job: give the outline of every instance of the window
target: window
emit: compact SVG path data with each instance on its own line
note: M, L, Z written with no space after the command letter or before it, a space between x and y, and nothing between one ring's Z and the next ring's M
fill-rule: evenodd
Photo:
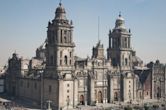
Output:
M67 90L67 93L69 93L69 90Z
M129 82L130 84L130 81Z
M67 84L67 88L68 87L71 85Z
M67 59L68 61L67 56L66 57L65 55L64 60L65 65L67 65Z
M129 87L130 89L130 84Z
M126 67L128 64L128 60L129 59L125 58L125 63Z
M71 59L70 61L70 66L71 64Z
M127 38L125 38L125 48L127 48Z
M64 38L64 43L67 43L67 39L65 35Z
M61 43L63 43L63 38L62 33L63 31L61 29Z
M52 87L53 86L49 85L49 93L53 92L52 91Z

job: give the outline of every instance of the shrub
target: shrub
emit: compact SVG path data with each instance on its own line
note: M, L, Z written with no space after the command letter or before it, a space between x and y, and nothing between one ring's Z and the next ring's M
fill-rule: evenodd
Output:
M149 110L149 107L148 106L144 106L144 108L145 110Z
M130 107L125 107L124 110L132 110L132 108Z

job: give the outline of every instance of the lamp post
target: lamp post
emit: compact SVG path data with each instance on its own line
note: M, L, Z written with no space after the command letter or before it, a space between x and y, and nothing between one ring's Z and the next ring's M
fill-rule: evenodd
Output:
M48 106L47 110L52 110L50 103L53 102L49 100L47 101L48 105Z

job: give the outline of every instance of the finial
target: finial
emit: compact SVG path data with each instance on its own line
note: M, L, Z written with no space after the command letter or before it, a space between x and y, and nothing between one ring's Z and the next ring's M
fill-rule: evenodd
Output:
M61 7L62 3L62 0L60 0L59 4Z
M129 29L129 33L131 33L131 29Z
M119 17L121 17L121 10L119 13Z

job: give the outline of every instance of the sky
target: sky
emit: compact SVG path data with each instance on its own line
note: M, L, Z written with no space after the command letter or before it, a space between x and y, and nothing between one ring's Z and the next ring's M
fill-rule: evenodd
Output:
M104 46L106 56L106 50L108 47L108 34L109 30L114 28L115 24L115 21L118 16L119 12L121 12L122 16L125 20L126 27L131 29L132 37L132 46L135 51L136 49L137 56L141 58L145 63L159 59L161 63L166 63L166 24L166 0L62 0L62 3L66 10L68 19L73 21L74 29L73 37L76 45L75 51L75 55L83 57L91 56L92 51L92 47L97 44L98 38L98 17L100 17L100 39ZM59 3L59 0L0 0L0 66L7 64L8 60L12 55L12 53L16 51L20 57L29 58L35 56L35 52L36 48L42 44L46 38L47 27L49 19L51 21L55 16L55 11Z

